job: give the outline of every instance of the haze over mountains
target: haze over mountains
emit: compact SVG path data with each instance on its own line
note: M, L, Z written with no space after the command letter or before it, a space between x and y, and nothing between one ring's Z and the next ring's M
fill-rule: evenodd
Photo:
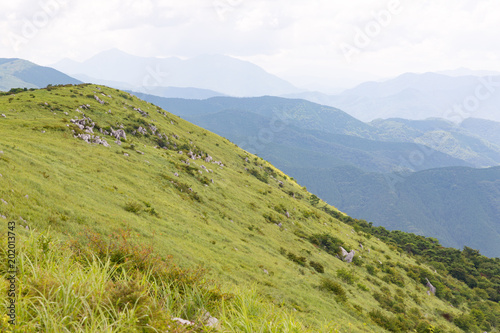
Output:
M224 94L235 96L246 96L279 95L301 91L288 82L268 73L252 63L221 55L204 55L184 60L176 57L164 58L147 58L130 55L116 49L112 49L101 53L81 63L66 59L54 64L54 68L86 81L91 80L97 83L108 83L113 82L122 84L120 88L133 89L153 93L150 89L161 87L170 87L195 88L215 91L213 96Z
M57 62L53 67L85 82L93 82L165 97L195 98L200 99L223 95L246 97L269 95L304 99L321 104L337 107L360 120L369 121L380 118L400 118L420 120L432 117L444 118L457 123L470 117L500 121L500 113L497 106L500 102L500 73L493 71L470 70L463 68L432 73L406 73L394 78L376 82L366 82L351 88L346 85L343 92L331 95L318 91L305 91L249 62L222 55L205 55L183 60L175 57L165 58L150 58L134 56L116 49L112 49L98 54L83 62L77 62L67 59Z
M417 74L413 73L405 73L395 78L381 82L367 82L346 90L337 95L327 95L315 92L310 92L288 95L288 97L303 98L319 103L337 107L363 121L369 121L379 118L389 118L424 119L432 117L444 118L454 122L459 122L470 117L500 121L500 75L486 76L451 76L434 73Z

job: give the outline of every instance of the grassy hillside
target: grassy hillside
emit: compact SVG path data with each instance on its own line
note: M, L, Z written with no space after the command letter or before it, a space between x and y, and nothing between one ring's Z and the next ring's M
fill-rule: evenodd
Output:
M2 224L2 249L6 249L7 221L17 222L19 283L18 322L24 325L19 331L61 332L66 331L149 332L175 330L242 332L379 332L388 331L449 332L489 330L496 331L500 311L497 303L449 275L446 267L429 267L423 260L342 221L345 215L322 202L269 163L240 149L231 142L121 91L96 85L69 86L0 95L0 156L0 220ZM202 321L207 311L219 320L219 328L205 328ZM172 320L176 315L194 321L194 326L179 328ZM352 263L342 261L340 247L356 252ZM439 288L436 296L427 294L426 277ZM6 274L6 253L2 252L2 274ZM2 286L2 296L8 287L6 281Z

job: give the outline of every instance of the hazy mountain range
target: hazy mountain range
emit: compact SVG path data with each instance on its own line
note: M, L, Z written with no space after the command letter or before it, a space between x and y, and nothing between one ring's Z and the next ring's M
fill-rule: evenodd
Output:
M148 93L161 92L161 88L171 87L194 88L216 91L214 96L225 94L235 96L246 96L279 95L301 91L288 82L268 73L252 63L221 55L203 55L188 59L182 59L174 57L166 58L150 58L134 56L115 49L100 53L82 63L66 59L52 65L54 68L86 81L101 83L121 83L120 88L140 90Z
M369 121L379 118L389 118L424 119L432 117L442 118L458 123L469 117L481 118L500 121L500 75L480 76L450 76L442 74L432 73L417 74L413 73L406 73L395 78L380 82L366 82L336 95L328 95L316 92L306 92L288 95L285 97L302 98L323 104L337 107L357 118L364 121Z

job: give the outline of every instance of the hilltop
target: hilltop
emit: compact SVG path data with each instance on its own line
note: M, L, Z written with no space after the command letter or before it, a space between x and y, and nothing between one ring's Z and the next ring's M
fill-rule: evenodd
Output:
M233 143L123 91L96 85L66 85L31 91L19 91L0 96L0 156L0 218L6 231L7 220L19 223L21 269L25 273L39 266L41 271L19 276L20 288L30 291L20 297L18 321L45 331L53 329L89 330L90 322L100 329L111 319L130 318L128 329L153 331L152 327L160 329L176 314L197 323L207 310L220 321L220 331L271 332L291 331L358 332L410 331L427 332L496 331L499 318L499 261L481 256L471 248L462 251L443 248L437 240L373 227L365 221L355 220L322 201L268 162L239 148ZM71 277L77 270L82 276L109 268L106 263L132 264L131 272L107 271L117 302L110 305L112 310L98 315L106 319L79 320L81 313L68 312L70 307L56 307L65 300L72 304L84 301L93 304L94 293L84 293L92 282ZM147 268L146 257L132 247L113 245L113 235L124 230L134 234L134 245L151 247L162 259L172 255L174 263L185 269L200 267L220 285L215 288L201 283L202 296L174 288L180 278L192 287L195 278L181 270L174 274ZM137 290L154 306L135 305L136 312L126 311L128 300L138 299ZM92 251L108 260L89 264L80 254ZM253 288L260 297L258 303L251 303L245 292ZM117 253L128 253L129 262L113 256ZM428 292L427 279L436 287L436 294ZM280 316L262 315L262 308ZM117 276L126 280L122 285L112 278ZM152 316L159 310L166 319ZM50 302L52 313L43 312ZM197 326L197 332L211 329ZM43 236L50 228L50 239Z

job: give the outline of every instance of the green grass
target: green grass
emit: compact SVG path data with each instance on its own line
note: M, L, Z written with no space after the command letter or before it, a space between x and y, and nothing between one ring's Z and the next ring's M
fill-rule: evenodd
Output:
M436 297L427 297L425 285L407 276L405 267L419 264L410 256L396 252L394 248L332 217L319 208L327 204L321 201L310 204L310 193L267 162L240 149L229 141L191 124L152 105L114 89L92 85L58 87L0 97L0 108L7 117L0 120L0 195L7 203L0 203L0 220L6 232L7 221L17 221L21 237L26 228L43 233L50 228L50 236L64 244L82 243L85 260L77 253L37 249L39 236L26 234L27 241L19 242L20 284L28 292L19 304L19 317L27 319L27 325L43 325L47 332L86 331L120 332L128 324L140 331L147 324L168 325L174 315L197 321L206 309L221 321L221 331L238 332L336 332L384 332L379 318L369 314L381 308L373 293L385 288L393 295L400 293L406 309L417 308L429 323L445 332L460 331L440 314L447 313L454 318L469 310L467 304L456 308ZM112 236L127 229L132 236L131 242L142 248L149 249L182 271L204 271L199 284L172 283L179 280L176 276L156 278L148 260L135 268L109 255L109 244L121 244ZM120 146L109 136L104 136L111 147L87 143L73 137L71 119L83 117L78 108L101 128L118 128L122 123L128 137ZM168 137L167 149L160 148L156 137L149 131L148 135L132 134L139 127L148 128L152 124ZM356 249L357 264L348 264L335 257L337 243L348 249ZM214 303L206 303L210 298L204 280L214 280L220 293ZM131 295L129 301L103 302L95 302L122 293ZM336 275L338 271L348 272L356 283L349 284ZM335 290L344 290L343 298L324 287L324 281L330 281ZM115 293L104 294L104 285L113 282ZM204 157L186 162L189 150ZM383 318L393 318L395 314L382 308ZM225 300L222 290L230 290L234 297ZM417 328L417 322L408 316L407 325ZM139 108L150 115L144 118L133 108ZM368 264L377 268L372 276L367 270ZM103 106L94 99L94 94L106 102ZM96 245L89 239L89 235L95 235ZM90 104L90 109L81 109L82 104ZM316 272L320 264L325 273ZM164 314L153 320L158 311ZM206 163L207 154L213 159Z

